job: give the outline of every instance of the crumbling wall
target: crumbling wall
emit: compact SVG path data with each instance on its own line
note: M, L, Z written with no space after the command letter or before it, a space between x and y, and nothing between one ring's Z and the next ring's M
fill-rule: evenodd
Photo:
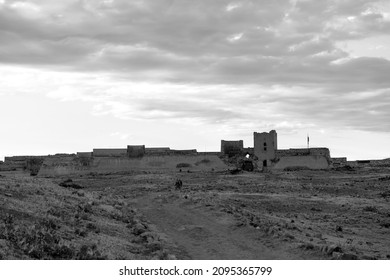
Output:
M323 156L324 156L329 159L330 159L330 152L328 148L323 147L320 147L316 148L312 148L308 149L310 150L310 155Z
M8 166L13 168L14 169L25 169L26 167L27 158L28 159L31 157L27 156L13 156L11 157L5 157L5 159L4 163Z
M34 176L38 174L41 167L46 157L33 157L26 160L26 170L30 171L30 175Z
M283 169L288 168L301 167L311 169L325 169L329 168L329 163L328 159L324 156L310 155L305 155L301 156L286 156L280 157L274 165L273 168L276 169Z
M93 149L93 156L96 157L127 157L127 149L123 149L113 148L111 149Z
M388 168L390 167L390 159L384 159L380 160L361 160L351 161L347 161L347 164L354 167L364 167L379 168L383 167Z
M390 167L390 159L385 159L381 160L370 160L369 166L372 167Z
M169 147L149 147L145 148L145 154L148 155L168 155L170 152L171 151Z
M328 148L325 148L322 147L318 148L310 148L290 149L282 149L278 150L275 152L276 158L279 158L287 156L306 156L310 155L317 156L324 156L328 158L330 158L330 152Z
M43 159L47 157L48 156L14 156L10 157L5 157L4 168L6 170L25 170L27 169L31 171L31 169L37 170L37 169L43 161Z
M275 130L271 130L269 133L265 132L260 133L256 132L254 132L254 153L255 155L258 159L260 166L266 167L271 165L271 161L275 159L276 155L277 145L277 134Z
M100 157L94 158L89 166L83 166L77 157L69 157L60 159L54 158L45 159L38 176L49 177L63 175L77 174L121 172L136 172L151 171L155 172L178 171L180 170L179 165L185 163L186 168L182 168L183 173L188 170L193 171L219 171L228 169L228 167L217 155L208 155L207 157L198 155L182 156L145 156L141 158L124 158Z
M145 154L145 145L128 145L127 148L127 156L130 158L136 158L143 157Z
M247 154L254 155L254 148L250 147L245 148L243 150L243 154Z
M118 171L149 171L147 170L156 171L179 171L178 165L185 163L187 167L182 169L183 171L188 170L198 171L203 170L211 171L212 169L217 170L224 170L228 167L217 156L213 156L185 155L184 156L178 155L171 155L167 156L163 155L164 156L145 156L139 159L123 159L103 158L95 159L94 165L97 165L94 169L100 172L109 170L113 172ZM199 164L206 162L208 164Z
M38 173L38 176L43 177L49 177L66 175L75 174L85 174L91 172L95 166L93 164L94 161L93 158L82 157L72 156L48 156L44 161ZM88 164L85 163L88 161Z
M347 158L345 157L340 157L336 158L332 158L331 157L330 162L333 167L338 167L345 166L347 163Z
M230 157L237 155L241 155L243 152L243 140L233 140L235 141L228 140L230 141L225 140L221 140L221 153L222 153L229 156Z

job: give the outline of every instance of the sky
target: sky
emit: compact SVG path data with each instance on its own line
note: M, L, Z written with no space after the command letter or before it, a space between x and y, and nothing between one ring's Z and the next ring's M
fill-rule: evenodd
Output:
M253 132L276 130L278 134L278 149L306 147L309 134L311 147L329 147L332 157L347 157L351 160L390 158L390 1L348 0L252 0L235 1L213 0L70 0L46 1L40 0L22 1L0 0L0 161L4 156L21 155L41 155L90 151L94 148L124 148L128 145L144 144L149 147L169 146L173 149L197 149L201 151L220 151L220 140L244 140L244 146L253 148Z

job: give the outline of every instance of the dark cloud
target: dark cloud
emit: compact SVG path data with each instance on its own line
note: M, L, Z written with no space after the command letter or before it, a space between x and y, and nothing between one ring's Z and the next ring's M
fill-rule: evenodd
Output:
M242 120L251 119L248 114L236 111L238 107L226 108L228 103L253 101L252 106L269 106L286 114L296 117L297 122L307 114L323 122L347 125L367 130L390 131L388 125L377 125L389 118L387 94L382 93L373 97L355 98L350 94L383 91L390 88L390 62L385 58L363 57L352 57L344 50L336 46L338 42L348 39L356 40L382 34L388 34L390 23L380 5L383 1L347 0L302 1L294 0L262 1L246 0L234 2L218 0L212 1L175 0L147 1L108 0L104 1L86 0L51 1L36 0L32 1L2 1L0 5L0 63L39 67L43 69L89 73L102 72L116 81L146 81L152 83L168 82L174 84L217 86L222 85L247 89L248 84L252 93L241 96L230 96L225 92L212 91L215 96L201 97L212 100L210 106L196 99L192 103L185 100L189 93L182 93L178 101L172 101L174 94L166 100L155 98L148 100L138 100L138 110L159 112L163 115L174 118L201 116L211 122L237 119ZM299 88L310 96L304 97L292 89ZM270 91L276 85L288 94ZM233 94L239 94L240 90L235 90Z

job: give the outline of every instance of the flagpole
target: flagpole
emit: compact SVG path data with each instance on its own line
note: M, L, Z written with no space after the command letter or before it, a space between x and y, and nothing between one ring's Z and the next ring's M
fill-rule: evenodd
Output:
M309 149L309 134L307 134L307 149Z

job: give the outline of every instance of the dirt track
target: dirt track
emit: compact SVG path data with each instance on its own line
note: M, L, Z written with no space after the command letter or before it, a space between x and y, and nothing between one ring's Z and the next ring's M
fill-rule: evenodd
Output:
M168 238L168 242L178 258L183 259L279 259L296 259L300 257L294 256L281 250L272 249L263 244L266 239L259 238L257 229L237 227L235 219L228 215L223 213L217 213L194 205L186 199L180 199L176 201L168 201L160 195L146 196L138 200L139 208L148 220L155 225L157 230Z

